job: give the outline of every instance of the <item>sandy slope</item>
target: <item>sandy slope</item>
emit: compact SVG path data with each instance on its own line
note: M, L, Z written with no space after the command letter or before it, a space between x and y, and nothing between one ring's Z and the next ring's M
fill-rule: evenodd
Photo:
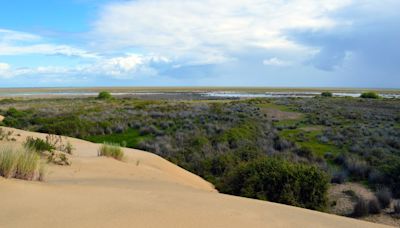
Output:
M71 157L72 165L68 167L54 166L48 166L48 174L46 182L32 182L0 178L0 227L183 227L324 227L384 227L380 225L273 203L220 194L215 191L212 185L195 175L180 168L153 154L133 149L125 149L126 161L120 162L109 158L97 157L97 149L99 145L76 139L69 139L76 149L75 154ZM43 134L34 133L13 129L7 130L13 130L19 143L27 136L44 137Z

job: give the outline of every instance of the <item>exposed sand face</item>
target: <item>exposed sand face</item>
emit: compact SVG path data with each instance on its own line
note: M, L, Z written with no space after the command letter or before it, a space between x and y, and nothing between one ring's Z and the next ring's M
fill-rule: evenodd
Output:
M212 185L192 173L188 172L153 154L133 149L124 149L126 161L122 162L109 158L97 157L97 150L100 145L76 139L69 139L76 149L70 158L72 162L72 166L48 166L48 175L45 182L32 182L0 178L0 227L183 227L320 227L385 227L381 225L268 202L226 195L217 193ZM45 138L44 134L34 133L5 128L21 135L16 137L18 142L22 142L28 135Z
M4 117L0 115L0 122L2 122L4 118Z

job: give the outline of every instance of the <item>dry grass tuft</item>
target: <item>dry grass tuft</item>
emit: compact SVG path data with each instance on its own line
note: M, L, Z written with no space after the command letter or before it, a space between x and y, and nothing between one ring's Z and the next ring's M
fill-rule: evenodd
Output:
M0 145L0 175L6 178L14 178L26 180L35 180L39 173L40 161L40 156L36 153L26 148L16 146L8 145Z
M124 156L123 150L121 148L119 144L104 142L106 143L103 143L98 152L98 156L101 156L112 157L118 160L122 160Z

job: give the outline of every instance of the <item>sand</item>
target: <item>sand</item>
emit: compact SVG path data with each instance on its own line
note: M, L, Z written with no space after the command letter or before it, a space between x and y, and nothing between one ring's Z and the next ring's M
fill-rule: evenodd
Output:
M201 178L185 170L180 168L156 155L147 152L131 149L124 149L127 158L122 162L111 158L97 157L97 150L99 145L81 140L68 138L76 149L70 158L72 166L62 166L50 165L47 169L48 174L45 182L26 181L0 178L0 227L168 227L181 228L196 227L350 227L386 227L381 225L304 209L263 201L221 194L216 191L212 185ZM45 138L44 134L34 133L8 128L3 129L13 131L18 144L28 136L40 137Z

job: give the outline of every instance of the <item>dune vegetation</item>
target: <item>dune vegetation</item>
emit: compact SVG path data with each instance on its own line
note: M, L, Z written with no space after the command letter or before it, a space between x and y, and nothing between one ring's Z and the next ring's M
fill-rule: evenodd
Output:
M104 142L99 149L98 154L100 156L112 157L118 160L122 160L124 155L124 154L119 144L114 143L110 143Z
M118 158L122 156L115 144L141 149L155 153L190 171L199 175L214 184L219 191L226 193L288 204L312 209L323 210L333 204L327 197L328 182L335 183L357 182L374 191L385 188L390 191L391 197L400 198L400 156L398 152L400 148L400 101L395 99L371 99L331 97L327 95L304 99L300 98L254 99L239 100L229 99L207 100L179 99L158 99L154 100L125 97L110 99L99 99L95 98L14 100L0 103L0 114L5 116L4 125L33 131L77 137L99 143L110 142L101 148L98 154Z
M14 178L26 180L33 180L41 178L39 170L40 170L40 158L38 154L31 150L23 147L17 147L10 145L1 145L0 150L0 176L7 178Z

